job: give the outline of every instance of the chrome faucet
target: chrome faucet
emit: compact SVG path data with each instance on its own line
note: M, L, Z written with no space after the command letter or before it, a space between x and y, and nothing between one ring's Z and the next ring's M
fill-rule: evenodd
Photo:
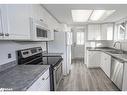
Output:
M122 52L123 52L122 49L122 45L120 41L116 41L113 45L113 47L117 48L116 47L116 44L119 43L119 48L120 46L119 50Z

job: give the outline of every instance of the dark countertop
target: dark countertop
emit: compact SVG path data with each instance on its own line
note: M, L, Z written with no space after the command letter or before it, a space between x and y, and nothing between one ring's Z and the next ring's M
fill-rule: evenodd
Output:
M90 51L101 51L105 53L110 55L115 58L118 59L119 61L122 61L122 62L127 62L127 53L125 51L123 51L124 53L117 54L117 53L115 54L115 53L113 53L113 52L119 52L117 49L111 48L110 47L95 47L95 48L92 48L92 47L87 47L86 49ZM112 51L114 51L112 52Z
M43 73L49 68L49 65L17 65L13 67L5 70L1 72L0 73L0 88L8 88L13 90L14 91L24 91L28 89Z

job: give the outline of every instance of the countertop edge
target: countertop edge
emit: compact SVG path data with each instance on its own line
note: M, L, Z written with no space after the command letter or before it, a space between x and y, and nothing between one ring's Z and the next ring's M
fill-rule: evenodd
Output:
M125 62L127 62L127 58L126 60L118 57L113 54L110 53L103 50L103 48L97 48L99 49L95 48L97 49L88 47L87 50L90 51L98 51L103 52L111 56L116 58L117 60L121 61L121 60Z

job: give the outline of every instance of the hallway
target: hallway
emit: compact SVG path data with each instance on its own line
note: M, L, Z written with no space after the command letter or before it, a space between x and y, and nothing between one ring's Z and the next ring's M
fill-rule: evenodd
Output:
M65 77L64 78L61 82L59 86L58 91L119 91L119 89L113 84L111 80L109 80L109 79L100 68L92 69L87 69L86 65L84 63L83 65L83 60L73 60L72 63L71 67L71 71L70 75L69 75Z

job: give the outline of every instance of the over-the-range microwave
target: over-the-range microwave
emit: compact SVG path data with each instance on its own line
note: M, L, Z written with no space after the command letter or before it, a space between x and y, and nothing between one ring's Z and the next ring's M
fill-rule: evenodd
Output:
M31 34L31 39L37 41L42 41L47 40L50 32L50 30L47 24L46 24L41 20L33 19L35 18L30 18Z

